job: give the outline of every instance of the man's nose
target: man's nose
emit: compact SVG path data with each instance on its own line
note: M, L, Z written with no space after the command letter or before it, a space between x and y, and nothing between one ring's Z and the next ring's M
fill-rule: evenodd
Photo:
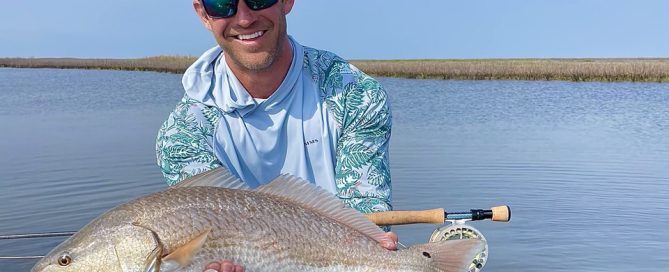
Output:
M248 27L252 25L257 19L257 15L255 11L249 8L245 2L246 1L240 0L238 4L238 8L236 16L235 16L238 24L242 27Z

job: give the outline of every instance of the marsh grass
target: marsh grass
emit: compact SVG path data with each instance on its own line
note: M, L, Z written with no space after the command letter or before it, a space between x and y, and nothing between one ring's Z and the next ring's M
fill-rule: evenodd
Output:
M355 60L351 62L359 68L369 74L379 76L427 79L497 80L556 80L579 81L624 81L669 82L669 59L470 59L454 60ZM175 73L183 73L189 65L195 61L196 57L182 56L157 56L137 59L84 59L62 58L0 58L0 67L37 68L111 69L116 70L151 71Z
M183 73L189 65L193 63L196 58L187 56L156 56L136 59L88 59L66 58L0 58L0 67L31 68L50 68L73 69L98 69L119 70L142 71L151 71L173 73Z
M556 80L579 81L635 81L658 82L669 82L669 59L491 59L489 60L412 60L390 61L352 61L356 66L367 73L380 76L433 79L494 80Z

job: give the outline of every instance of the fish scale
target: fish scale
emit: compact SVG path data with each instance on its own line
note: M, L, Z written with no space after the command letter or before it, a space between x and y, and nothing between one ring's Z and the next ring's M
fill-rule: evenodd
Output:
M244 265L247 272L264 271L459 271L469 261L479 243L464 240L439 242L397 251L389 251L381 247L377 239L384 236L381 230L358 213L346 207L332 195L314 186L292 177L284 176L263 191L196 186L176 187L136 199L104 213L56 248L36 264L32 271L147 271L147 263L162 263L160 271L202 271L205 265L213 261L228 259ZM57 261L64 253L71 257L71 263L66 266L57 265Z

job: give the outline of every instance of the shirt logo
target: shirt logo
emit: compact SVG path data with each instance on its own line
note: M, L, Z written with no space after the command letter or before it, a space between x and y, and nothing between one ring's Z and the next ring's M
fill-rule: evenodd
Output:
M319 142L319 140L317 139L311 139L313 140L309 140L304 142L305 146L308 146Z

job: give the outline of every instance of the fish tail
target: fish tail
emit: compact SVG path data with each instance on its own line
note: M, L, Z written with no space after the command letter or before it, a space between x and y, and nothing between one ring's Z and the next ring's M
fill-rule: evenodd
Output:
M410 248L416 254L420 254L423 258L427 259L434 271L450 272L461 271L468 271L472 262L477 255L484 250L484 241L477 239L462 239L460 240L447 240L418 245Z

